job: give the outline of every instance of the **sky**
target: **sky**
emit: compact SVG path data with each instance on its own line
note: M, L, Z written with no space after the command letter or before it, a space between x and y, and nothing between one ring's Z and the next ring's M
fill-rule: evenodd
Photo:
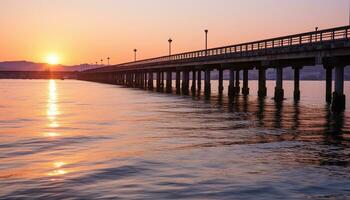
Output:
M60 64L71 65L96 62L110 57L111 64L133 61L133 49L138 48L138 59L142 59L161 56L168 54L168 39L172 37L172 53L178 53L202 49L205 47L204 30L209 29L208 39L209 47L215 47L252 41L314 30L317 25L321 29L347 25L349 21L349 6L350 0L0 0L0 61L7 61L24 60L38 62L47 62L48 55L57 54Z

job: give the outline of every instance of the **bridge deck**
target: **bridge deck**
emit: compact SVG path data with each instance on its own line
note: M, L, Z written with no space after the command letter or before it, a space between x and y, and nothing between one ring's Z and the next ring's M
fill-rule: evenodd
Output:
M322 58L339 57L346 57L350 56L350 26L344 26L335 28L298 34L247 43L209 49L178 54L154 58L100 68L86 71L87 72L105 72L137 70L144 70L186 67L191 66L202 66L224 64L232 64L239 65L240 68L245 67L252 67L267 66L272 67L278 63L273 63L277 60L279 65L284 65L288 64L297 65L307 65L322 64ZM288 59L288 63L283 61Z

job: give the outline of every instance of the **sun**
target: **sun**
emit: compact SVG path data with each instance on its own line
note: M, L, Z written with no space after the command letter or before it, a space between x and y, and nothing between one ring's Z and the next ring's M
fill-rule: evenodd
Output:
M59 56L58 58L57 54L51 54L47 56L47 63L51 65L55 65L59 64Z

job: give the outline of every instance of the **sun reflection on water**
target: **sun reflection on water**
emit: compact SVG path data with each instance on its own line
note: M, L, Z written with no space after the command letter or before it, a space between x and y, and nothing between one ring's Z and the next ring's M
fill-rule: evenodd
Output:
M57 121L57 116L60 114L59 109L57 103L57 94L56 81L54 80L50 80L49 83L49 88L47 108L47 119L49 120L48 127L51 128L57 128L60 126L58 122ZM57 137L62 135L56 132L47 132L49 133L44 133L44 136L47 137Z

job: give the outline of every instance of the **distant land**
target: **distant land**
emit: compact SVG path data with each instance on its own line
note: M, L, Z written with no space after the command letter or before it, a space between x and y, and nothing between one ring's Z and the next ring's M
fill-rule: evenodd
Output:
M87 64L75 65L72 66L58 65L53 66L45 63L38 63L26 61L6 61L4 62L0 62L0 71L49 71L47 70L54 71L81 71L100 67L102 66L91 65Z
M48 64L44 63L38 63L26 61L6 61L4 62L0 62L0 72L3 71L57 71L71 72L76 71L82 71L90 69L102 67L101 65L96 66L96 65L83 64L70 66L62 65L58 65L52 66ZM301 80L325 80L325 72L323 68L318 66L305 66L301 71ZM284 80L293 80L293 69L289 67L284 68ZM275 69L268 69L266 73L266 78L269 80L275 80ZM249 79L254 80L258 80L258 72L254 70L249 71ZM344 77L345 75L345 80L350 80L350 67L346 67ZM212 71L212 79L218 79L218 75L217 71ZM229 79L228 71L225 71L224 79Z

